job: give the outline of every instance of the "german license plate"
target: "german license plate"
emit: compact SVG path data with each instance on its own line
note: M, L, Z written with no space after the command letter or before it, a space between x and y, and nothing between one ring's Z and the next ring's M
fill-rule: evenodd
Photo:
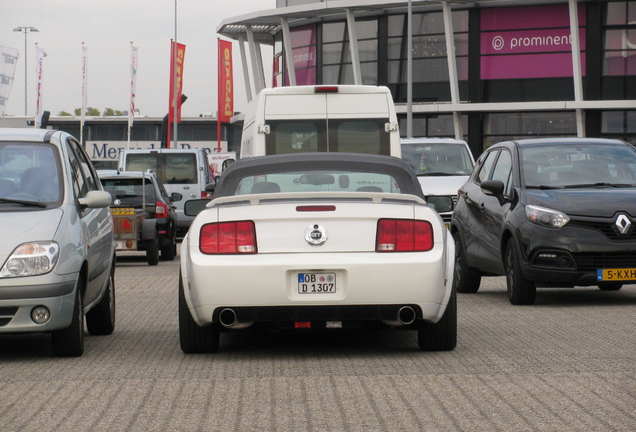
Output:
M132 208L117 208L115 209L111 209L111 213L113 216L124 215L134 215L136 211Z
M624 269L597 269L597 281L629 281L636 280L636 268L628 268Z
M336 293L336 277L335 273L325 273L307 272L307 273L298 273L298 294L311 294Z

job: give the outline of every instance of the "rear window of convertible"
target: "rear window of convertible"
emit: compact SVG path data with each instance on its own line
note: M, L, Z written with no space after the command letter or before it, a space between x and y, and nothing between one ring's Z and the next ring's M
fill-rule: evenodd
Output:
M232 194L237 195L288 192L324 192L328 191L349 192L366 192L401 193L398 183L395 178L387 174L362 172L344 171L318 170L320 171L300 171L248 176L241 179Z

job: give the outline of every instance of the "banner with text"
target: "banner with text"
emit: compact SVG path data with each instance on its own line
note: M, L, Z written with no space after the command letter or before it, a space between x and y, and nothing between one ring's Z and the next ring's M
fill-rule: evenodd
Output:
M219 39L218 42L218 122L230 122L231 117L234 115L233 76L232 42Z
M567 4L561 5L550 5L506 8L485 8L481 10L481 79L517 79L559 77L573 77L572 58L572 39L570 30L569 9ZM578 10L579 18L579 34L581 49L581 62L584 75L585 73L586 8L580 3Z
M0 117L4 116L5 110L10 94L14 80L15 70L19 57L19 51L16 49L0 46Z

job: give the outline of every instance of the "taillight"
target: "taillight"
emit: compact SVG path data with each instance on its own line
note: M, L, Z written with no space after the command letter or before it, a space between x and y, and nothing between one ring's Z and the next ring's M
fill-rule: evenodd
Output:
M431 224L427 221L413 220L389 219L378 220L377 233L376 252L400 252L427 251L433 249L433 229Z
M168 207L165 203L157 201L156 204L155 217L158 218L164 218L168 217Z
M208 193L205 191L201 191L201 199L208 199Z
M314 88L314 92L317 93L338 93L338 89L339 90L337 86L315 86Z
M200 235L200 251L205 254L257 254L255 228L253 221L241 221L239 222L227 222L206 224L201 228Z

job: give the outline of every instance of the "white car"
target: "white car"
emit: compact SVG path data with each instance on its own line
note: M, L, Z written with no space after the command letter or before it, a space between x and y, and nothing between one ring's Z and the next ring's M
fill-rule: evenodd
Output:
M447 227L449 227L453 209L457 202L457 195L459 188L465 184L475 164L472 154L466 141L446 138L416 137L418 138L401 138L401 144L402 158L412 167L418 178L426 200L431 205L439 212Z
M186 203L186 212L191 214L202 208L182 242L179 293L179 328L181 349L187 353L216 352L219 348L220 332L244 329L256 324L286 329L335 329L361 325L375 320L391 326L417 330L419 349L424 350L453 350L456 345L456 295L453 290L454 244L440 217L424 200L416 176L402 159L386 156L337 153L306 153L255 157L234 162L221 176L212 201L192 200Z

